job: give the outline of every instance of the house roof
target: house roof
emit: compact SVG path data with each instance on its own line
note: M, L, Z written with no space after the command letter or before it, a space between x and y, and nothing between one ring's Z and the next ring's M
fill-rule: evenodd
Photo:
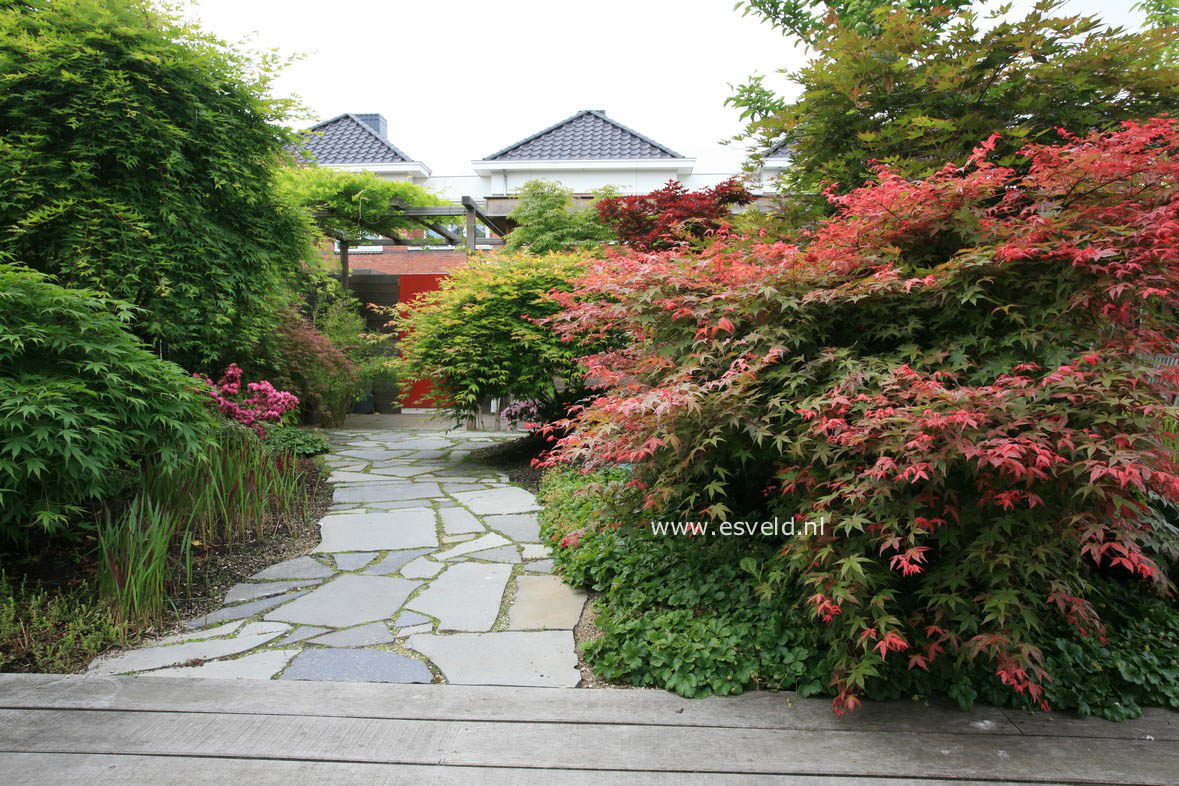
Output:
M789 158L792 152L792 148L788 143L786 139L783 139L771 146L762 156L762 160Z
M537 160L561 160L680 159L684 156L609 118L600 110L582 110L574 115L486 157L484 161Z
M313 155L318 164L333 165L389 163L408 163L414 161L354 114L346 113L314 125L301 134L303 146Z

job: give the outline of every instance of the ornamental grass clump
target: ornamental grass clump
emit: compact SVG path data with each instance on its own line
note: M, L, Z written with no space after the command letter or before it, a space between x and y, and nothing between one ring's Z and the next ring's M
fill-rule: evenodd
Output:
M701 520L823 519L822 535L771 536L782 604L800 595L821 633L836 712L855 708L870 682L897 666L913 670L984 668L1028 705L1046 706L1045 689L1053 678L1043 654L1058 620L1096 642L1108 635L1093 587L1112 580L1139 594L1169 595L1178 542L1167 518L1179 503L1179 466L1162 423L1176 414L1155 385L1176 386L1176 368L1157 370L1147 357L1176 351L1179 298L1179 127L1166 118L1079 137L1062 133L1061 145L1027 145L1023 174L991 162L992 136L967 159L915 183L878 166L873 183L842 196L832 195L835 217L775 243L721 235L703 251L623 252L592 261L572 291L553 295L566 309L551 322L565 339L583 343L625 335L629 344L582 359L588 378L601 385L600 396L555 427L566 432L546 462L575 462L589 468L631 463L645 518Z

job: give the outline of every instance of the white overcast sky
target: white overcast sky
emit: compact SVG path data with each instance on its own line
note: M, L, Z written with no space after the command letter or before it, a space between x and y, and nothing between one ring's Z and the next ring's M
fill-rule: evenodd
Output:
M741 130L737 112L723 103L734 86L756 72L786 92L788 84L773 73L805 62L805 51L754 17L742 17L730 0L593 0L587 3L538 0L197 0L192 12L205 29L231 41L305 57L286 71L276 86L281 94L296 94L318 120L346 112L379 112L388 119L390 141L440 175L471 174L470 163L583 109L597 109L686 156L697 158L696 172L737 171L744 156L739 148L721 143ZM1070 0L1067 11L1098 14L1108 22L1136 28L1141 20L1129 0ZM1029 7L1031 0L1016 0L1016 9Z

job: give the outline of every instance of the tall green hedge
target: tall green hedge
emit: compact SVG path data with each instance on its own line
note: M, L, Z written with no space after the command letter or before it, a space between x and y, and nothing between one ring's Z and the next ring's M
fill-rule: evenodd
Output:
M284 280L297 270L310 238L308 218L276 188L276 166L293 137L282 127L290 106L268 95L277 64L275 59L244 54L186 24L149 0L33 0L0 6L0 235L0 262L18 262L56 276L62 285L88 287L140 307L131 323L136 333L188 368L213 367L242 356L267 332L285 293Z

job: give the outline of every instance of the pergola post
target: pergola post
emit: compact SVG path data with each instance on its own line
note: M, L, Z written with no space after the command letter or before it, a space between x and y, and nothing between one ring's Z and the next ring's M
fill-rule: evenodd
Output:
M465 236L466 246L468 253L474 253L476 249L476 212L473 204L467 204L467 198L464 198L464 204L466 208L466 217Z
M340 279L342 288L346 294L349 288L349 241L345 240L339 240L339 254L341 278Z

